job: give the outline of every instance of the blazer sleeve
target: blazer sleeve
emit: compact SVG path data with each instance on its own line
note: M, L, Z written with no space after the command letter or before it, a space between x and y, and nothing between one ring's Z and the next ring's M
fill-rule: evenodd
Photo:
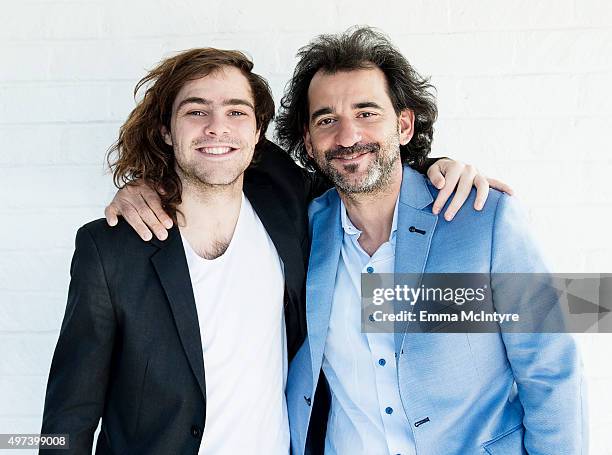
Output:
M545 333L546 329L538 332L536 325L534 333L501 333L517 386L519 399L524 409L523 424L525 428L524 446L530 455L561 454L588 454L586 411L586 399L584 395L582 367L577 346L573 336L567 333ZM524 215L516 202L516 198L502 194L497 205L493 235L491 273L493 296L496 307L501 306L508 312L518 308L521 314L537 314L538 325L542 314L548 315L545 319L562 317L558 292L535 276L549 271L531 235ZM554 319L552 327L560 328L558 319Z
M91 453L94 434L103 411L116 326L116 320L103 267L97 247L92 236L86 227L82 227L76 234L76 246L71 265L71 276L66 309L51 366L47 387L41 434L69 434L69 450L40 450L43 454Z

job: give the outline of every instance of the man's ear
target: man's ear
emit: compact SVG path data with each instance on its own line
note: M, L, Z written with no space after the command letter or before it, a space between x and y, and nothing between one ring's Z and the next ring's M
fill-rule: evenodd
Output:
M414 126L415 116L413 111L409 109L405 109L400 112L398 120L399 137L401 145L405 145L409 143L413 136L414 132Z
M257 129L256 134L255 144L258 144L259 142L260 135L261 131L260 129Z
M170 133L166 126L161 126L160 128L160 132L165 143L170 146L173 146L172 138Z
M309 157L314 159L313 152L312 144L309 130L307 126L305 126L304 129L303 137L304 143L307 153Z

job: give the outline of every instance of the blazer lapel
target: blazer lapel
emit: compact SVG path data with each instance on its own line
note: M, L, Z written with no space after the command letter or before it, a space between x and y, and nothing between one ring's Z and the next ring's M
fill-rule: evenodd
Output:
M284 268L285 290L285 297L284 310L289 360L296 353L304 339L306 329L303 300L305 269L305 256L294 223L278 198L277 189L264 182L245 181L244 192L254 209L275 246L278 254L282 260Z
M312 243L307 278L307 301L306 305L308 336L311 354L313 385L317 384L326 340L338 264L342 242L342 232L340 218L340 198L334 190L333 192L329 206L313 216L312 223Z
M419 276L413 279L414 283L401 283L416 287L420 286L421 276L425 269L432 237L437 221L437 216L423 209L433 202L433 198L429 190L424 176L408 167L404 167L398 212L398 220L396 237L395 274L415 274ZM405 331L395 329L395 344L396 352L400 352L404 337Z
M293 227L293 222L280 203L273 187L266 183L255 183L245 180L244 189L245 194L256 212L275 246L285 268L285 280L290 282L292 286L300 288L299 282L305 273L303 260L301 254L301 246L296 231ZM297 280L295 284L290 281Z
M205 380L203 354L198 317L189 271L179 230L175 225L169 232L168 239L162 242L153 241L161 249L150 258L159 278L168 299L184 351L204 397L206 400Z

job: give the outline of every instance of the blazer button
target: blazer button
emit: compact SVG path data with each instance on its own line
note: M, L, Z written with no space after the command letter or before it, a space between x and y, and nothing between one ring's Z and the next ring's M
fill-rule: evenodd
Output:
M198 426L194 425L191 428L191 434L194 438L199 439L201 436L201 430Z

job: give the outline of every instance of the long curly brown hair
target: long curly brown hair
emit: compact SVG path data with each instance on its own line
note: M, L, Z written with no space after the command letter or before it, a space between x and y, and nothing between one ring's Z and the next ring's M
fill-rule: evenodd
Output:
M143 179L160 194L164 210L176 221L176 208L181 202L181 182L175 170L175 160L173 148L165 143L161 131L163 126L170 130L172 106L177 95L185 83L205 76L225 66L237 67L247 79L253 94L257 128L260 132L260 139L255 148L255 157L259 147L264 141L267 128L274 115L275 108L271 90L265 79L252 72L253 62L241 52L233 50L223 50L212 48L197 48L182 52L161 62L136 84L134 91L135 99L140 90L146 87L143 97L132 111L124 124L120 127L118 140L108 149L107 162L112 171L115 185L119 188L138 179Z

